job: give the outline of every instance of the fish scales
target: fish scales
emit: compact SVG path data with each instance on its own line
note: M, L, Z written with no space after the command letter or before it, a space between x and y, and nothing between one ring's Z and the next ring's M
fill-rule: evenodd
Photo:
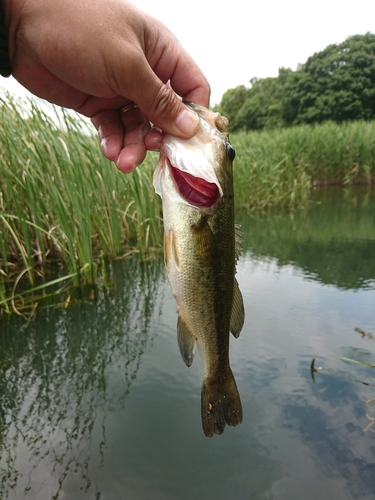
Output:
M242 298L235 276L238 233L235 228L232 164L234 153L226 132L226 119L204 107L189 103L188 105L200 116L201 129L193 139L185 141L167 135L162 146L160 160L154 175L155 190L162 196L164 228L164 258L172 291L178 307L178 339L181 355L187 366L192 365L196 343L200 351L204 369L201 400L202 425L206 435L221 434L226 424L237 425L242 422L242 406L234 378L229 363L229 332L238 337L244 321L244 311Z

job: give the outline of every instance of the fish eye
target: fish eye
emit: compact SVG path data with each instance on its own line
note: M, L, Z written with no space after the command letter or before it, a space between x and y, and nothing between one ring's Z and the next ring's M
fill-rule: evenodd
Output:
M226 147L228 158L232 161L234 160L235 156L235 150L233 146L229 143L228 143Z

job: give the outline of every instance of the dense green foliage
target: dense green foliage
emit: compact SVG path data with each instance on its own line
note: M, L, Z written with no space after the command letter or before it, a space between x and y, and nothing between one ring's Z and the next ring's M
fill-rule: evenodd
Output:
M319 123L329 120L339 123L350 120L372 120L375 116L375 34L369 33L350 37L340 44L333 44L309 57L307 61L295 71L281 67L278 77L261 79L253 78L249 89L243 86L228 90L224 95L218 108L220 112L229 118L232 130L247 130L306 124Z

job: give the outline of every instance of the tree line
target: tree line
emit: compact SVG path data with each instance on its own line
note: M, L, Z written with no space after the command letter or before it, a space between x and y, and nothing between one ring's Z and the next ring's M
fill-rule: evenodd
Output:
M315 53L294 71L287 68L280 68L278 77L254 78L250 80L251 87L240 86L226 91L217 109L230 120L230 130L251 130L281 127L303 124L320 123L329 120L339 123L352 120L372 120L375 116L375 35L369 32L364 35L353 35L340 44L331 44L322 51Z

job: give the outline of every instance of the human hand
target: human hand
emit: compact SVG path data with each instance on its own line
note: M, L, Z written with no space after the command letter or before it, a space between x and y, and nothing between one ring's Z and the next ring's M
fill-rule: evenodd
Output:
M191 138L198 127L198 119L181 101L178 96L205 106L209 104L209 85L199 68L178 42L171 32L160 22L139 10L126 0L4 0L6 26L8 31L9 52L12 65L12 75L33 94L55 104L72 109L90 118L98 131L103 154L115 163L121 171L128 173L143 161L148 149L157 150L162 140L161 132L150 127L150 121L165 132L184 138ZM138 106L131 108L130 103L134 103Z

